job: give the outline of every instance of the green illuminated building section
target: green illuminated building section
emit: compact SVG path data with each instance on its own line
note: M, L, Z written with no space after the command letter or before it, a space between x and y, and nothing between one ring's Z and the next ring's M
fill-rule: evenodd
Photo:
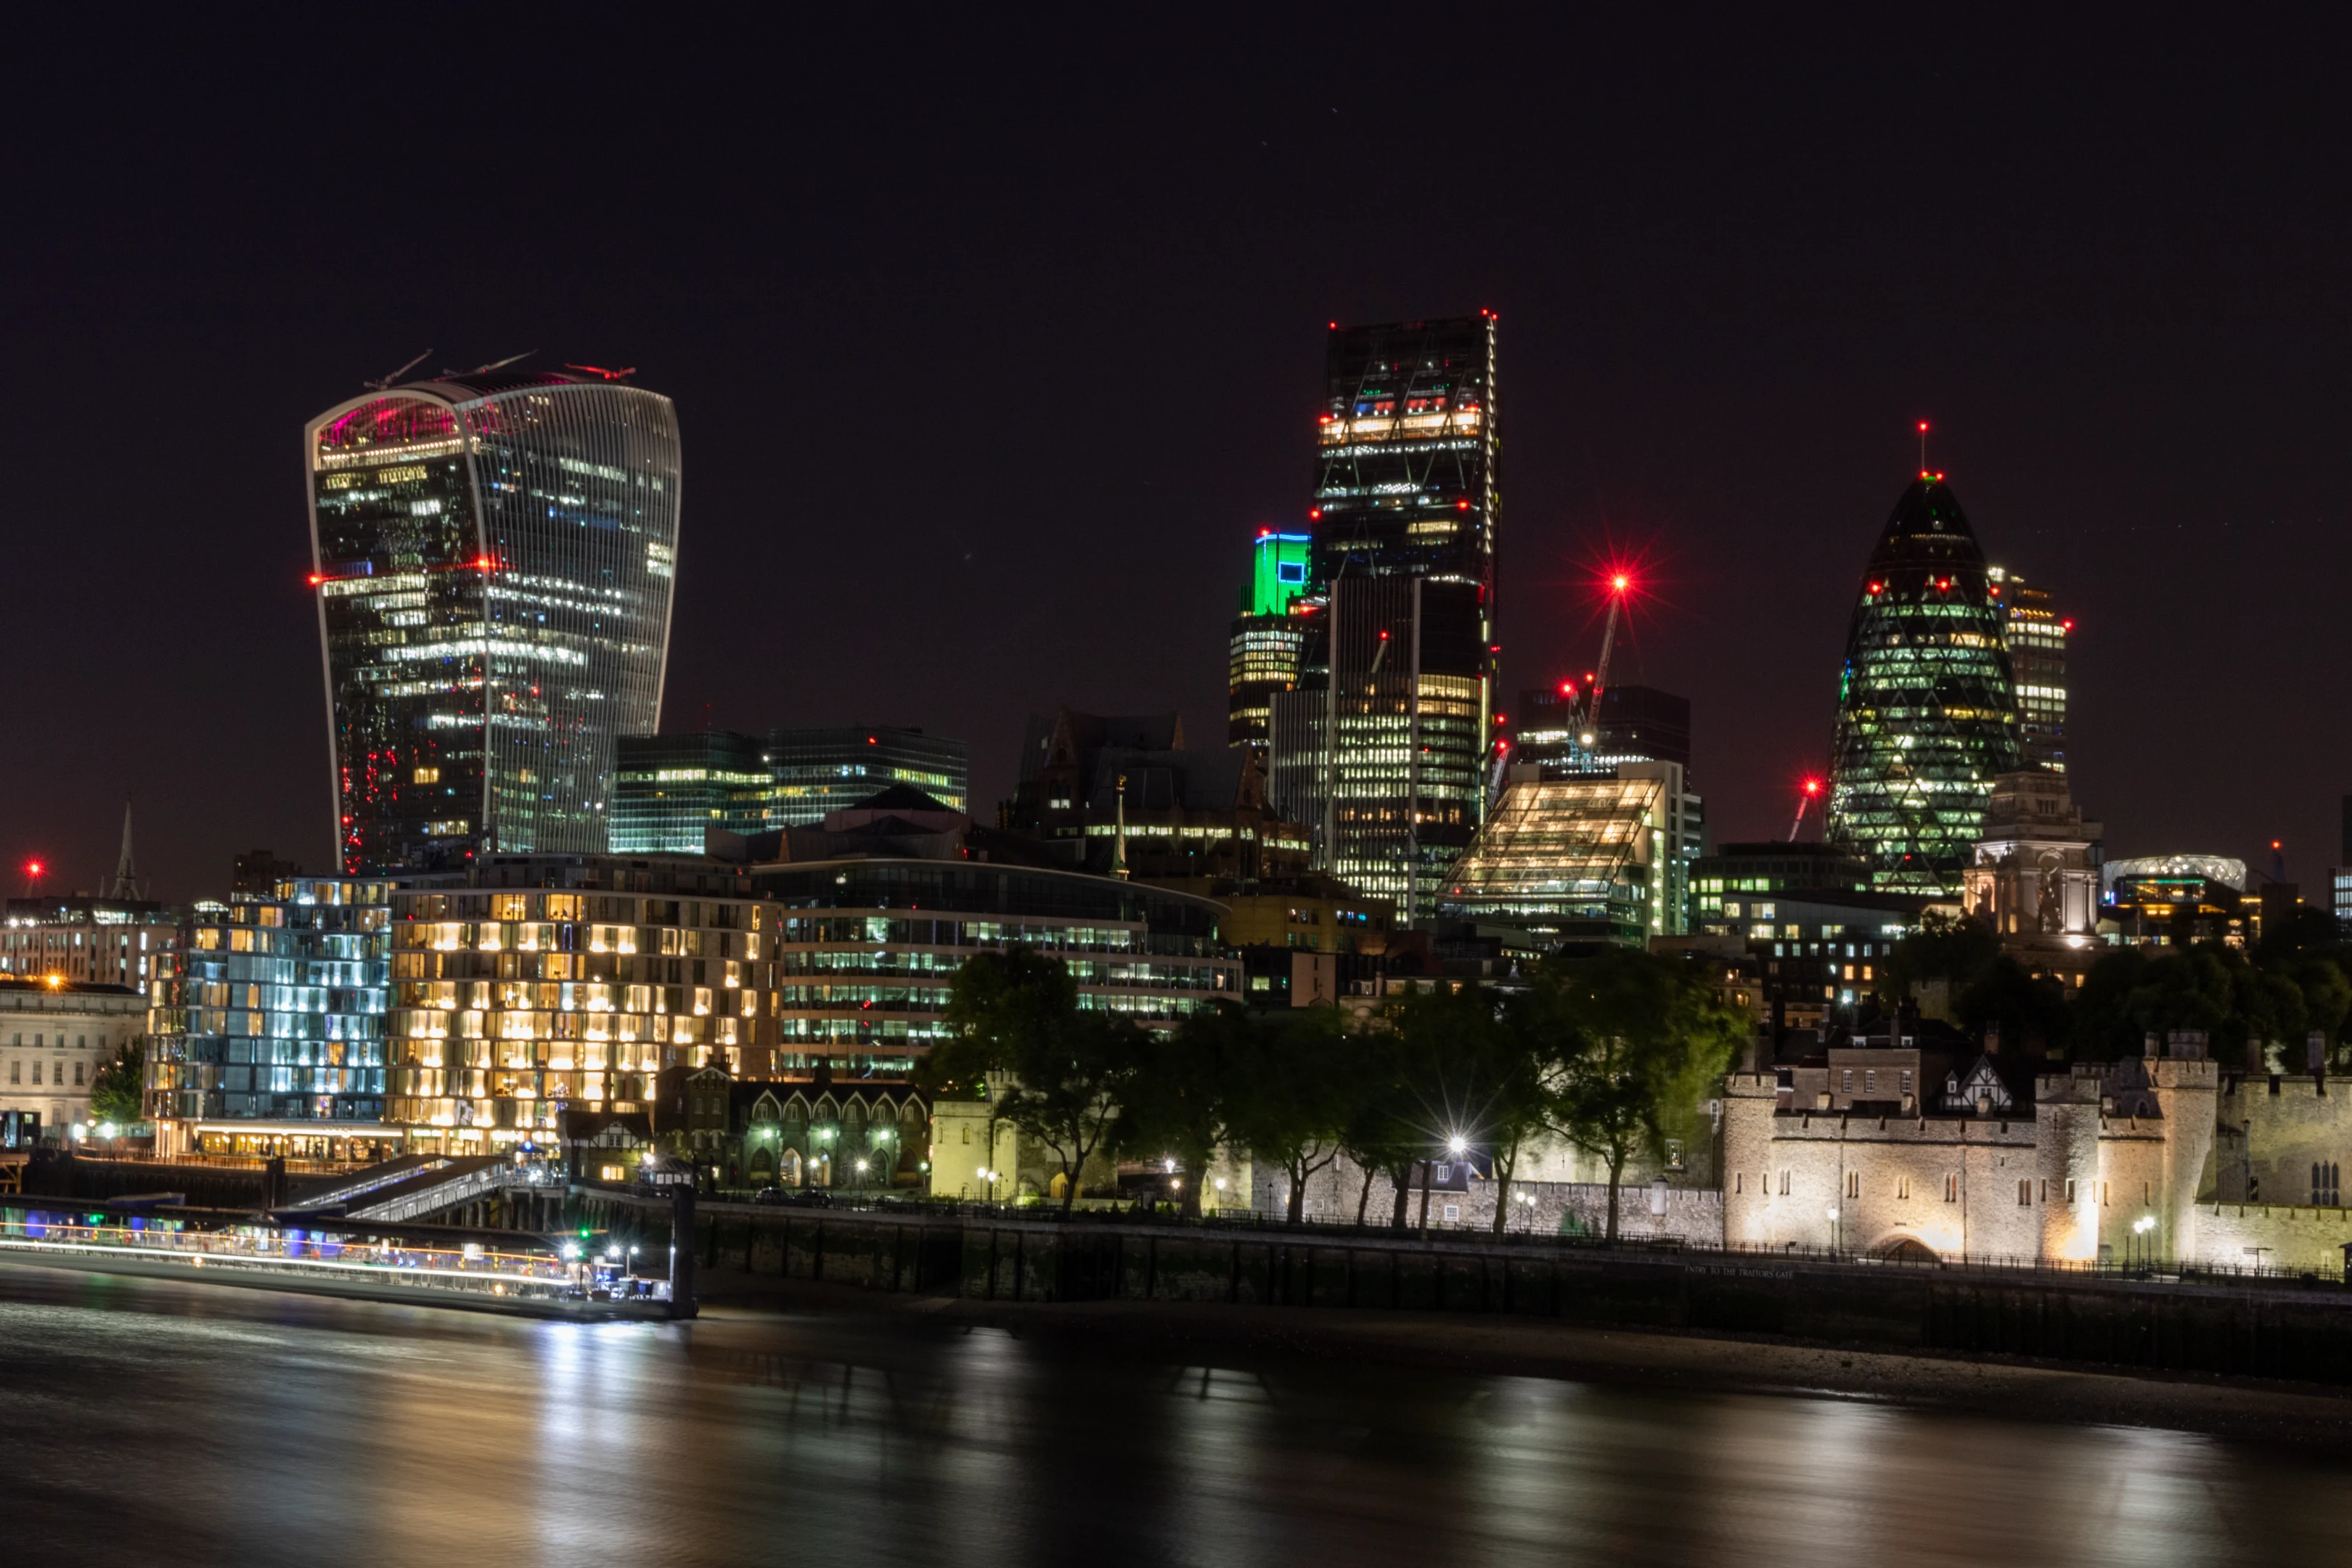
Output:
M1287 613L1293 602L1307 591L1312 538L1306 534L1262 532L1255 541L1251 605L1246 613L1256 616L1280 616Z
M1830 838L1869 864L1874 886L1884 890L1957 896L1997 775L2021 765L2014 679L2005 637L2005 613L1971 528L1941 476L1924 473L1903 495L1879 540L1857 596L1842 675L1827 822Z

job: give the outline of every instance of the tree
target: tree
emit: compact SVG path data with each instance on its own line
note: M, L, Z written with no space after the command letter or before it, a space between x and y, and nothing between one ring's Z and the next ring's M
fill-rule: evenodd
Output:
M1119 1096L1144 1053L1139 1029L1118 1014L1081 1007L1076 984L1064 962L1018 946L974 954L957 972L945 1019L950 1031L925 1064L929 1082L995 1085L991 1121L1010 1123L1054 1153L1064 1176L1064 1213L1076 1202L1086 1161L1102 1147L1119 1108Z
M1659 1150L1670 1109L1697 1096L1727 1068L1748 1025L1744 1015L1722 1000L1704 977L1671 958L1631 949L1612 949L1591 958L1548 960L1534 975L1539 1022L1561 1064L1555 1103L1560 1124L1571 1140L1602 1160L1610 1172L1606 1238L1617 1238L1622 1169L1636 1152Z
M1253 1158L1278 1165L1288 1178L1286 1216L1293 1225L1302 1221L1305 1192L1309 1178L1330 1166L1340 1154L1358 1084L1349 1049L1350 1038L1339 1010L1328 1005L1255 1015L1237 1051L1230 1058L1229 1126L1234 1142L1249 1150Z
M1932 910L1924 916L1920 929L1893 943L1880 970L1883 993L1893 1000L1915 999L1931 983L1943 983L1955 996L1979 979L2000 954L2000 937L1988 921L1975 917L1952 918Z
M98 1068L90 1090L90 1112L98 1121L127 1125L143 1121L143 1071L147 1039L142 1035L119 1047L113 1056Z
M1111 1131L1111 1146L1128 1157L1148 1160L1173 1159L1186 1175L1180 1195L1183 1214L1198 1216L1206 1173L1218 1148L1228 1141L1236 1072L1256 1048L1258 1033L1254 1016L1237 1004L1221 1001L1209 1010L1190 1014L1171 1031L1144 1034L1138 1043L1135 1068L1122 1087L1120 1112Z
M2031 973L2015 957L1999 953L1957 993L1953 1005L1955 1020L1964 1029L1981 1034L1990 1026L1998 1026L2002 1041L2012 1050L2032 1040L2047 1049L2063 1052L2070 1041L2074 1018L2064 984L2052 975Z

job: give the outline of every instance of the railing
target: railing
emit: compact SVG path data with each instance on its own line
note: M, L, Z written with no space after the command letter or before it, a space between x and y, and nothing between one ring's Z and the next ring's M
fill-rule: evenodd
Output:
M72 1151L79 1161L172 1165L197 1169L266 1171L270 1160L258 1156L205 1154L194 1152L168 1155L139 1151L97 1152L77 1149ZM373 1161L325 1161L288 1157L282 1166L289 1175L340 1175L361 1170Z
M2234 1286L2346 1284L2342 1268L2303 1268L2272 1265L2196 1263L2135 1257L2067 1260L2017 1255L1893 1256L1800 1244L1706 1243L1622 1234L1613 1242L1595 1234L1568 1235L1520 1228L1499 1232L1466 1222L1411 1224L1401 1229L1385 1224L1309 1216L1298 1223L1250 1210L1183 1216L1163 1203L1149 1207L1084 1199L1066 1213L1056 1199L1026 1204L892 1196L877 1191L815 1189L778 1202L753 1204L747 1195L715 1200L779 1213L798 1210L1036 1224L1146 1226L1177 1229L1297 1236L1319 1245L1353 1239L1370 1244L1412 1242L1532 1251L1570 1251L1788 1262L1927 1274L2026 1275L2168 1285ZM616 1188L601 1188L614 1195L654 1201ZM1635 1194L1628 1217L1646 1218L1646 1209L1634 1213Z
M0 1256L10 1252L181 1262L194 1270L209 1268L551 1301L591 1300L667 1301L669 1283L622 1276L619 1258L563 1258L542 1253L510 1253L470 1246L456 1251L383 1241L351 1241L261 1226L222 1231L186 1231L143 1224L85 1224L39 1210L0 1213Z

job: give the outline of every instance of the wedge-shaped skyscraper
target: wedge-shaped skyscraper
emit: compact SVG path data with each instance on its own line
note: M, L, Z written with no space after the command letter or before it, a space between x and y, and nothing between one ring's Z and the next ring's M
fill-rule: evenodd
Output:
M1957 894L1997 776L2021 765L2013 676L2004 637L2005 609L1990 588L1984 555L1943 476L1925 473L1902 496L1871 557L1853 616L1841 681L1828 819L1829 836L1869 862L1874 885L1888 890Z
M584 376L488 371L374 391L326 411L306 431L314 560L331 729L338 851L344 870L459 868L475 851L604 853L617 735L657 731L679 521L679 445L671 402L637 387Z

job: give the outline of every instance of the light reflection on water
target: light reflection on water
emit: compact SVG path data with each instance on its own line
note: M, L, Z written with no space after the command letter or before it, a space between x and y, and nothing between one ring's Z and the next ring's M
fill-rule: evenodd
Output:
M809 1560L925 1563L1748 1563L1856 1568L1893 1563L2137 1564L2343 1563L2352 1483L2327 1460L2174 1432L2046 1426L1825 1399L1664 1393L1321 1362L1205 1365L1076 1349L913 1315L709 1319L690 1327L551 1324L163 1283L0 1269L0 1527L18 1552L112 1546L150 1563L720 1563Z

